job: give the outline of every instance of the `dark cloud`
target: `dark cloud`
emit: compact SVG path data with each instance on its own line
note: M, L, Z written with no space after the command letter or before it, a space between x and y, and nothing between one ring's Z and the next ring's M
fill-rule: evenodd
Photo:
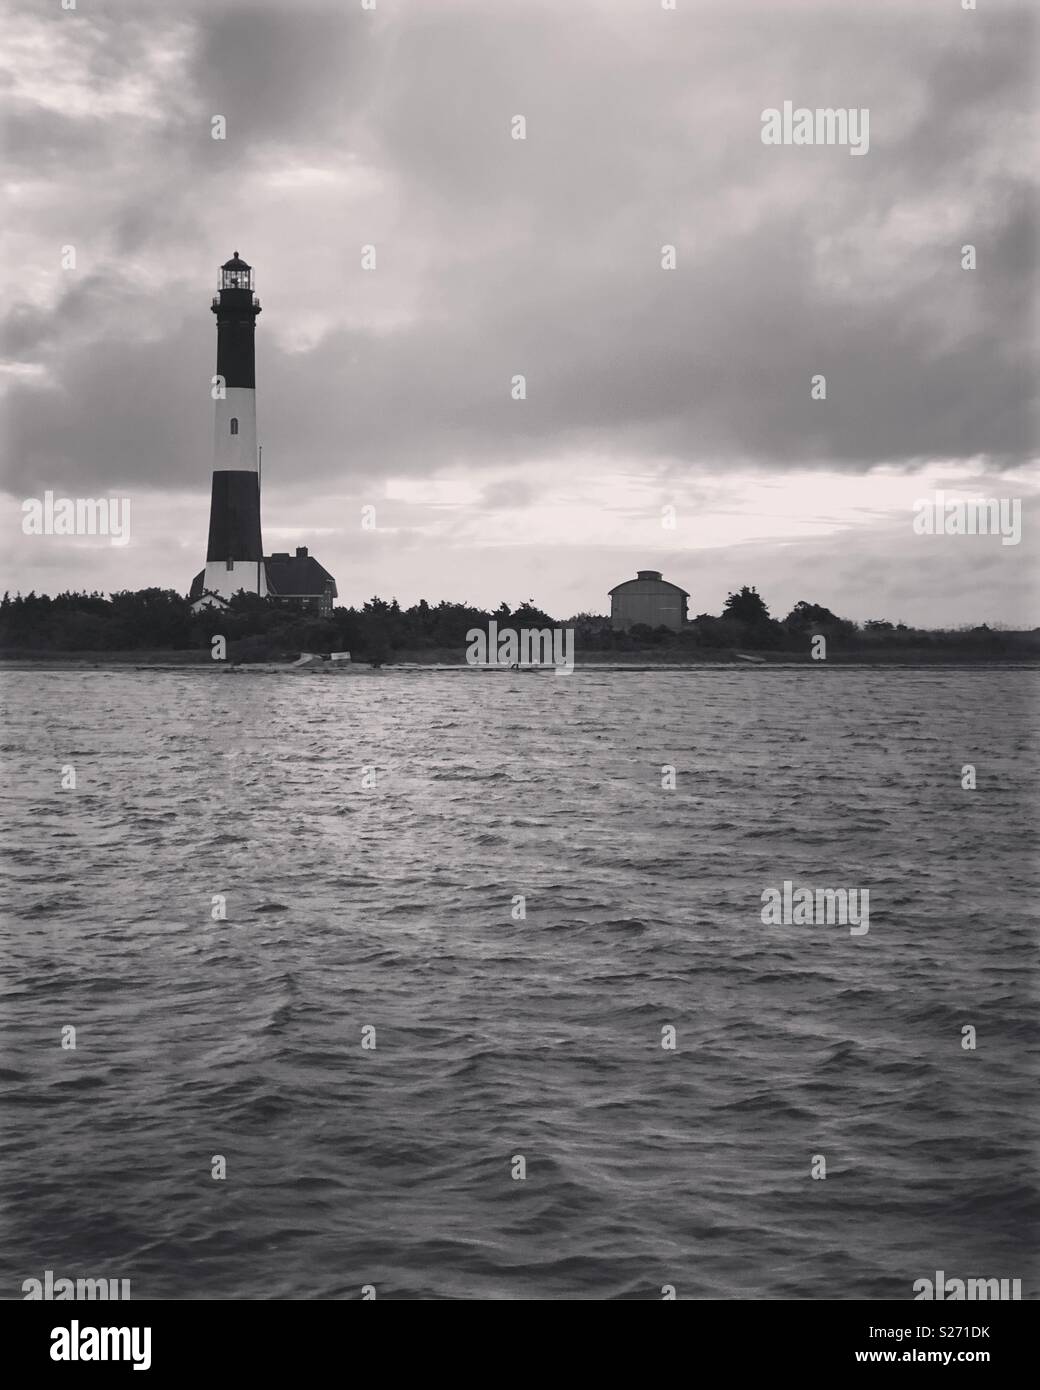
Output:
M206 114L223 114L228 120L231 139L220 148L231 166L245 147L252 149L265 143L316 145L328 155L335 151L348 116L367 101L380 58L372 28L359 6L260 4L239 9L213 5L197 17L197 41L191 72L195 105Z

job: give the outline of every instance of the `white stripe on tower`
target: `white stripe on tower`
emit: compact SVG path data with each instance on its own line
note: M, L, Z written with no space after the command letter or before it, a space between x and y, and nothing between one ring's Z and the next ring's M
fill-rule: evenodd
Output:
M256 402L255 389L241 386L227 386L226 398L215 401L213 467L215 471L257 471ZM237 428L231 423L237 421Z

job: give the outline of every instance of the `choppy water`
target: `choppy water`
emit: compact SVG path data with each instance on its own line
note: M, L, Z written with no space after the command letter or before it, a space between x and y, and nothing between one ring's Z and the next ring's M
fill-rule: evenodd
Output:
M657 1299L667 1283L683 1298L909 1299L918 1277L1022 1277L1024 1298L1036 1298L1035 1070L1028 1051L1035 1028L1036 677L1020 669L709 669L638 674L511 675L383 673L367 680L197 672L17 672L4 676L4 818L8 880L3 953L0 1297L19 1298L26 1277L129 1277L134 1299L355 1298L371 1283L382 1299ZM761 924L761 890L784 882L870 889L870 932ZM978 790L961 789L961 766L977 765ZM212 895L226 894L227 921L212 920ZM827 1158L826 1181L809 1178L813 1154ZM227 1157L226 1181L210 1178L213 1155ZM76 790L60 790L62 766L75 767ZM978 1029L975 1053L960 1046L966 1024ZM662 789L662 765L675 765L676 789ZM523 894L527 920L512 920L512 897ZM76 1051L61 1049L64 1026L77 1029ZM513 1156L526 1158L526 1181L511 1178ZM665 1026L677 1029L677 1051L660 1046Z

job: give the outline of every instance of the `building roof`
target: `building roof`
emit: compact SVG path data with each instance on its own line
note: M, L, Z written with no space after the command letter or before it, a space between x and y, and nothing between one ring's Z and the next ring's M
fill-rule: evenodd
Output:
M252 268L250 265L240 258L237 250L234 251L233 257L223 264L221 269L228 270L248 270Z
M680 587L668 581L664 581L660 572L655 570L639 570L636 578L624 581L607 592L611 595L633 585L651 583L663 588L674 590L688 599L690 594Z
M322 596L327 588L331 584L333 597L338 596L334 578L315 558L309 555L306 547L298 547L294 557L287 553L275 553L265 559L268 592L274 597Z

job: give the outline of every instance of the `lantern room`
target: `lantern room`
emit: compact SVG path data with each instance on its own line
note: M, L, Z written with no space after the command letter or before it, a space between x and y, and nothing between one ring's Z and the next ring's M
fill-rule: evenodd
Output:
M253 289L252 269L249 264L240 258L236 249L232 258L221 266L220 289L249 290Z

